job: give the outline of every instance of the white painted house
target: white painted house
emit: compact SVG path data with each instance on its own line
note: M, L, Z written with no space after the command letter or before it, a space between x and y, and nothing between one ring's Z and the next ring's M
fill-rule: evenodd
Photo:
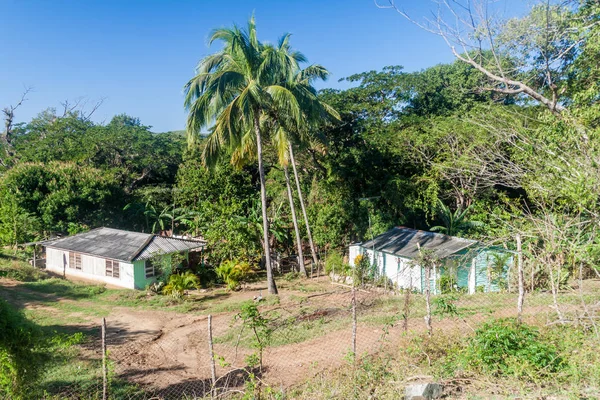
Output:
M46 269L65 276L77 277L132 289L142 289L154 281L157 272L153 263L155 256L166 256L178 253L187 254L190 250L203 249L207 242L201 241L168 237L145 233L133 232L103 227L68 237L46 241L41 243L46 248Z
M380 274L387 276L399 288L410 288L420 292L426 288L424 268L418 265L420 250L429 252L439 261L431 275L429 284L433 293L437 293L439 289L439 282L445 270L454 272L458 288L463 288L472 294L479 290L486 292L494 292L500 289L491 277L490 267L496 260L498 255L507 254L503 261L503 279L508 279L513 259L512 252L495 246L487 246L477 241L431 232L401 227L396 227L368 241L349 245L349 262L352 267L357 256L362 255L368 258L372 265L377 265Z

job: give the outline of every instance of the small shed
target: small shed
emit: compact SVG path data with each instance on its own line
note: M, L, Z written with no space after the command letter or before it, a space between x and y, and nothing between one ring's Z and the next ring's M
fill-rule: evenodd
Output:
M156 256L165 256L170 258L174 254L183 254L187 259L188 251L203 249L207 243L203 241L168 237L152 234L128 231L102 227L68 237L45 241L40 243L46 250L46 269L68 277L78 277L132 289L142 289L155 281L159 270L155 264Z
M496 292L507 284L513 262L513 252L496 246L487 246L478 241L431 232L401 227L396 227L368 241L349 245L349 263L354 267L354 261L358 255L366 256L373 265L377 265L380 274L386 276L400 288L411 288L422 293L425 287L425 269L418 265L419 249L430 253L438 262L431 274L429 283L432 293L441 292L441 283L444 276L451 276L453 288L464 290L471 294L477 291Z

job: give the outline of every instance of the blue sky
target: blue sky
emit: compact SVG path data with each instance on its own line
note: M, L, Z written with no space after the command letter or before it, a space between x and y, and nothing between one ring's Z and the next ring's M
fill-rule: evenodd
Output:
M439 63L452 61L452 56L441 39L425 32L406 21L393 11L378 9L371 0L199 0L191 1L121 0L0 0L0 107L15 103L26 86L34 87L27 101L16 113L16 121L27 121L47 107L60 107L60 101L86 98L91 103L101 98L106 99L93 118L97 122L108 121L114 114L123 113L138 117L155 131L183 129L185 122L182 87L191 76L198 61L216 49L207 47L207 36L213 28L245 23L251 14L255 13L260 40L274 42L283 32L293 33L292 45L306 55L310 63L320 63L331 71L332 77L318 87L345 87L337 80L351 74L392 65L403 65L407 71L415 71ZM403 2L413 15L426 15L432 4L425 0L412 0Z

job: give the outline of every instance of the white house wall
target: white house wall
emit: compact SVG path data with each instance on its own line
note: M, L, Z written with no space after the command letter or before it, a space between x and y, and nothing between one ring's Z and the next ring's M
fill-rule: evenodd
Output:
M413 265L410 259L383 252L375 251L375 257L380 273L383 273L385 267L385 275L395 284L400 288L412 288L421 291L421 268L417 265ZM368 258L370 263L373 264L373 250L364 248L359 245L353 245L349 247L349 264L354 267L354 261L357 255L363 254Z
M69 267L69 251L65 251L52 248L46 248L46 269L61 275L65 273L67 277L71 276L100 282L132 289L134 288L134 271L133 264L119 261L119 278L115 278L105 275L106 263L106 259L89 255L81 254L81 263L82 269L78 270Z
M349 261L348 259L349 265L354 266L354 262L357 256L361 254L362 254L361 249L361 247L357 245L351 245L349 248Z

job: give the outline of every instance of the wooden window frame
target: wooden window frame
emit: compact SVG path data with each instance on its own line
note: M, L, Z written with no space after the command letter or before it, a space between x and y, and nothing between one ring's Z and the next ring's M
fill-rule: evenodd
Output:
M81 271L82 269L82 261L81 254L79 253L73 252L69 252L69 263L68 265L70 269L73 269Z
M147 279L155 277L155 273L156 273L153 263L149 260L146 260L145 263L145 278ZM150 271L148 270L151 270L151 274L147 273Z
M120 262L115 260L107 259L105 259L105 276L112 277L118 279L120 279Z

